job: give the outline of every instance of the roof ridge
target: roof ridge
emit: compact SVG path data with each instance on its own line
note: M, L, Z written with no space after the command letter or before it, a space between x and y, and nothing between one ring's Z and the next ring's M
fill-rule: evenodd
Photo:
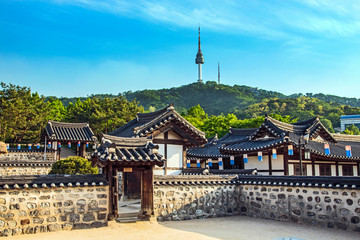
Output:
M49 120L48 122L51 126L56 125L54 126L61 125L71 125L69 126L73 125L71 126L77 125L81 125L88 126L89 124L88 122L80 123L75 123L65 122L61 122Z
M175 110L173 109L175 108L171 105L168 106L164 108L154 112L144 113L137 113L137 117L138 121L142 121L150 119L152 119L155 117L153 116L161 115L166 112L170 110L171 111Z

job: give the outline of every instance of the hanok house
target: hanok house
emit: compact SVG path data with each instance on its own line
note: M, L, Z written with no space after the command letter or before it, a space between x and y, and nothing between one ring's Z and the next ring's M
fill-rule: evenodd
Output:
M186 167L186 149L192 147L203 145L207 142L205 134L196 128L175 111L174 106L172 105L155 112L149 113L138 113L136 118L118 129L109 133L109 135L127 138L144 138L151 139L153 143L159 146L159 154L165 157L166 161L164 166L156 166L154 170L154 174L159 175L173 175L180 174L182 170Z
M200 173L195 171L196 168L202 168L200 169L208 168L210 172L215 174L220 173L250 173L255 169L247 169L250 171L244 171L245 167L244 163L241 156L232 155L224 154L220 153L220 147L230 144L247 140L249 135L250 135L256 131L256 129L233 129L232 127L226 135L218 139L217 134L213 137L208 139L208 141L205 145L198 147L191 148L187 150L188 167L184 173Z
M52 121L49 121L45 127L42 133L42 140L46 143L44 144L52 149L56 150L56 156L55 158L59 160L60 158L61 147L65 145L65 146L70 147L75 145L76 147L75 151L77 156L85 157L86 153L86 148L89 143L93 143L97 141L96 137L90 127L88 123L68 123Z
M103 173L107 175L110 189L110 201L109 205L110 217L118 217L122 214L129 214L131 210L137 215L147 218L153 215L153 170L155 166L161 167L164 166L165 158L159 154L159 146L154 144L152 140L144 137L138 138L126 138L108 135L103 134L101 145L95 150L92 159L94 165L102 168ZM140 201L140 209L136 209L136 200Z
M292 124L284 123L267 116L261 126L255 130L251 129L237 140L230 142L221 140L216 144L220 154L218 159L222 156L224 168L232 167L238 164L239 168L250 169L256 168L259 173L265 175L296 175L319 176L360 176L360 136L353 136L338 134L331 134L320 121L318 117L304 121L297 122ZM202 156L218 150L204 145ZM195 157L195 153L200 153L199 149L191 150L187 151ZM207 158L199 156L200 161ZM231 129L229 134L237 130Z

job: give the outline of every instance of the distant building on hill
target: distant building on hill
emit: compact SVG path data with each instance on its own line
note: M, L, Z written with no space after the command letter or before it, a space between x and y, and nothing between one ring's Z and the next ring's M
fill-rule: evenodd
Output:
M340 123L341 131L343 131L347 128L346 127L353 124L360 129L360 115L344 115L340 117Z
M201 51L200 32L200 28L199 26L199 30L198 45L198 51L196 57L195 62L198 66L198 80L196 81L201 82L203 82L202 77L202 66L200 65L204 64L204 59L203 55Z

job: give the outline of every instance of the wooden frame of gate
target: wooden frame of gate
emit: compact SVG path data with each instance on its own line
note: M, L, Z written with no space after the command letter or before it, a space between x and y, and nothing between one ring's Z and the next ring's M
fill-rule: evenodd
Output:
M119 199L118 184L118 172L120 171L125 172L130 170L134 172L139 170L141 173L141 209L138 217L145 218L150 218L154 214L153 199L153 171L155 163L153 162L116 162L106 161L108 162L97 161L96 164L102 167L103 171L107 178L109 185L109 213L108 217L110 221L118 216L118 203Z

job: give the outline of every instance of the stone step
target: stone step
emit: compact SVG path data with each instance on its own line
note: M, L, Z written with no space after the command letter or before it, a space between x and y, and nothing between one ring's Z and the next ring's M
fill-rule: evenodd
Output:
M115 219L117 221L115 222L122 223L136 223L138 219L136 218L138 217L130 217L126 218L123 217Z
M139 212L130 212L128 213L120 213L118 214L118 218L137 218L139 214Z

